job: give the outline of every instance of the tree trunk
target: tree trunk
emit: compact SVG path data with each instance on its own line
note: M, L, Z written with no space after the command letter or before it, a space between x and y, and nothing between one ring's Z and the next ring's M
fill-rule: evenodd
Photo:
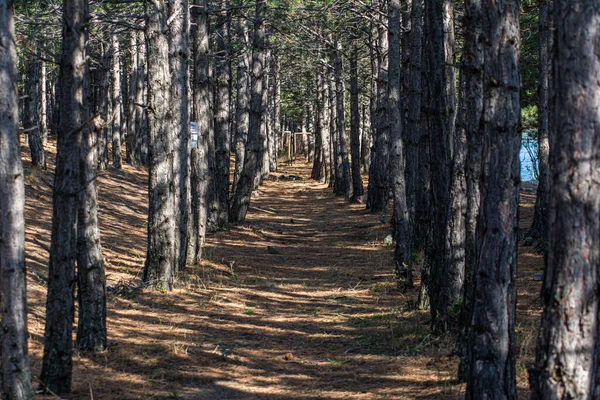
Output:
M148 235L147 252L142 281L155 287L171 290L175 274L175 262L174 253L177 224L177 212L173 198L174 190L172 156L176 134L173 130L173 115L170 110L173 104L170 100L171 76L169 68L168 15L167 0L157 0L145 3L147 8L146 35L148 58L148 112L149 182ZM113 133L113 137L118 136L118 131Z
M138 107L136 106L138 83L138 58L137 54L138 50L137 36L137 32L130 32L129 69L130 67L129 89L128 93L129 99L127 103L127 162L134 167L140 163L140 158L139 149L137 145L137 117L136 115Z
M278 165L278 155L280 146L281 130L280 120L281 102L281 83L280 74L281 64L280 55L275 55L273 62L273 71L272 75L273 83L273 93L272 116L272 127L273 149L271 156L271 167L272 171L277 171Z
M257 173L257 177L255 181L255 188L257 188L269 174L270 168L269 143L270 127L268 123L269 106L268 104L270 80L269 77L269 72L271 61L271 49L267 48L265 52L263 67L264 71L263 76L263 94L262 98L263 110L261 120L261 141L262 143L261 148L260 167Z
M457 114L456 109L456 100L457 96L456 89L455 56L455 35L454 12L452 0L443 0L443 15L444 37L444 49L446 68L446 93L447 97L448 133L449 143L452 143L454 134L456 118ZM453 147L451 145L450 150L452 156Z
M240 222L244 220L246 216L250 201L250 197L254 187L254 183L257 172L257 167L259 159L261 155L261 122L263 111L263 71L265 30L264 22L265 4L265 0L256 0L255 28L253 40L252 70L251 81L251 93L248 137L244 159L244 164L235 194L232 199L229 218L231 222Z
M229 16L227 11L228 5L228 0L220 0L221 11L217 14L217 45L214 70L215 94L214 104L215 110L215 123L214 127L215 147L215 161L214 188L216 196L215 203L216 209L210 211L215 213L215 222L218 227L226 226L228 221L229 176L230 168L230 156L229 103L230 74L229 61L229 39L228 22Z
M110 111L109 86L110 86L110 53L106 50L107 45L103 42L100 43L101 49L100 71L99 72L100 77L99 80L100 84L99 93L100 98L99 111L105 121L104 125L98 136L96 144L97 149L98 167L99 170L106 170L108 167L108 142L110 126L108 122Z
M460 358L460 364L458 374L458 380L465 383L468 378L471 361L468 343L471 327L470 323L472 313L476 257L477 227L481 198L480 183L482 164L482 133L480 127L483 104L483 27L482 0L465 0L464 30L464 45L462 61L463 67L461 73L464 84L461 100L464 104L459 109L460 124L459 129L464 129L467 143L467 154L465 162L465 175L467 190L467 198L465 220L465 280L463 288L463 298L460 317L460 329L457 341L457 352Z
M352 202L357 201L360 196L363 196L364 191L361 173L361 152L359 96L358 79L358 39L353 38L351 44L350 67L350 112L351 116L350 129L351 154L352 184Z
M207 197L210 178L209 174L208 153L209 132L212 128L211 119L212 112L210 104L211 100L210 93L211 87L209 73L209 35L207 5L207 0L196 0L196 25L194 41L194 76L193 80L194 94L194 119L198 125L198 142L196 147L192 148L190 162L191 166L190 185L191 196L190 213L188 224L187 264L196 265L200 262L207 226L208 201Z
M527 234L527 236L535 240L539 240L542 248L546 249L548 238L548 212L550 187L549 158L549 117L548 104L549 68L550 64L549 55L550 46L549 11L549 0L540 0L539 19L539 35L540 39L539 60L538 112L538 171L539 173L533 222Z
M361 121L362 125L361 136L361 164L364 171L368 176L371 162L372 140L372 132L371 117L370 106L362 103L362 111L361 109L362 116Z
M238 61L235 112L235 131L236 135L235 146L235 167L233 188L232 193L236 192L237 183L241 174L244 161L244 157L248 131L249 105L249 77L250 57L248 31L246 22L240 19L237 25L237 30L239 38L242 42L242 47L241 54Z
M26 64L26 75L25 90L26 94L24 108L25 114L23 119L25 124L24 128L28 136L28 142L31 152L32 164L37 167L42 169L46 169L46 158L41 139L40 134L39 105L40 77L40 65L37 59L33 60L28 60Z
M74 314L75 265L77 258L77 239L78 193L80 189L80 152L82 141L82 132L88 122L85 87L87 27L89 23L88 5L87 0L65 0L63 7L63 18L60 90L61 94L60 113L60 124L57 143L57 156L54 182L52 227L50 255L48 274L48 290L46 306L46 320L44 340L44 354L42 364L41 381L46 389L58 395L71 392L72 360L72 333Z
M388 33L389 43L389 70L388 101L390 124L391 152L390 165L390 177L393 195L393 231L396 244L394 254L396 278L400 286L413 287L411 252L408 222L408 212L406 200L406 189L404 163L404 144L402 138L402 123L400 98L401 84L401 72L400 33L401 29L400 12L400 0L390 0L388 5L389 25Z
M136 93L135 103L136 109L136 122L135 126L136 146L142 164L147 164L148 155L147 114L143 106L147 103L147 83L146 68L147 64L146 59L146 45L144 32L137 32L137 43L138 47L136 52L137 58L137 66L138 68L136 76L137 80L135 93Z
M598 288L600 257L600 194L599 190L600 166L599 161L600 147L598 141L600 119L597 110L600 92L597 78L600 72L600 62L597 57L598 47L597 32L600 27L600 10L593 2L556 0L554 4L555 43L552 99L556 125L550 136L550 155L551 187L549 211L549 250L542 294L544 308L537 348L535 369L531 373L532 399L597 399L600 395L600 360L598 314L599 307Z
M112 90L111 94L112 114L110 119L112 127L112 159L113 167L120 169L122 168L121 144L122 129L121 124L121 110L122 104L120 70L120 52L117 34L113 33L111 37L112 63L111 74L111 86Z
M348 149L345 119L345 103L344 99L345 93L345 87L343 77L343 71L341 42L338 41L335 62L335 76L336 98L336 110L338 138L338 150L341 161L340 182L339 182L337 194L345 196L349 198L352 194L352 187L350 171L350 163L348 157Z
M48 110L47 82L47 68L46 61L41 60L40 63L40 88L39 92L40 98L40 113L39 128L41 141L43 146L46 146L48 143L48 115L47 108ZM45 56L41 51L40 52L41 56Z
M442 332L446 330L445 316L457 292L454 284L446 280L446 251L447 247L446 234L447 215L450 198L450 182L451 162L449 135L449 122L447 109L446 81L443 22L443 0L425 0L426 52L426 72L428 77L427 94L429 108L426 122L430 140L430 182L429 221L430 231L425 251L425 264L429 269L429 276L428 289L430 297L432 321L432 330Z
M389 152L390 148L389 127L390 122L387 96L388 92L388 41L386 29L382 27L387 25L382 13L385 13L385 1L378 5L374 0L373 7L380 7L373 11L373 16L378 15L378 20L371 23L378 25L377 58L377 72L375 108L374 118L372 122L374 137L374 150L372 154L371 164L369 174L367 206L372 212L383 212L388 204L389 179Z
M482 9L483 21L483 53L485 62L483 68L483 104L481 126L483 141L483 167L481 177L481 207L477 228L476 264L473 276L473 301L469 340L470 368L466 394L466 399L516 399L516 375L515 371L516 351L515 330L517 243L520 170L519 154L521 142L520 121L520 85L518 51L519 37L519 2L515 0L484 0Z
M98 208L96 182L97 153L94 145L96 137L104 127L101 118L96 118L92 127L83 128L83 137L80 160L80 176L79 209L77 233L77 268L79 312L77 336L77 344L80 350L102 351L106 346L107 337L106 322L106 282L98 222Z
M169 1L168 9L170 22L168 35L169 45L169 67L171 79L170 94L170 103L172 119L171 133L173 137L171 162L173 175L173 207L176 214L175 221L173 255L176 269L181 270L185 269L186 260L188 204L187 206L189 178L188 172L190 145L188 103L188 71L189 49L189 7L188 0Z
M25 194L23 170L20 154L18 123L17 56L15 46L15 37L13 15L14 5L12 0L0 0L0 77L0 264L0 296L2 311L0 342L2 390L6 399L25 400L32 399L35 393L32 386L27 345L28 334L27 325L27 310L25 264L25 226L24 216Z

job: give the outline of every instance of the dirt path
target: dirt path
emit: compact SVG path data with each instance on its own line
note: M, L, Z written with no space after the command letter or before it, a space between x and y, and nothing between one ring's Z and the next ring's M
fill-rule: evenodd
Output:
M73 393L68 399L375 399L402 399L461 398L465 387L454 383L457 362L451 355L453 336L432 337L429 332L429 312L412 310L417 290L404 294L396 291L392 275L392 247L383 244L390 227L383 222L389 215L371 215L360 205L350 205L345 199L333 196L327 187L309 179L310 165L284 166L260 187L244 223L208 236L203 264L188 271L171 294L138 288L145 253L146 173L126 167L123 171L106 170L99 179L102 240L107 264L110 347L102 354L75 354ZM30 174L27 186L27 248L29 275L31 349L34 374L39 375L42 351L47 250L49 246L51 172ZM279 175L298 175L300 180L279 180ZM531 341L535 337L529 328L522 334ZM532 343L528 343L524 358L531 357ZM534 318L536 307L525 304ZM524 296L533 292L525 287Z

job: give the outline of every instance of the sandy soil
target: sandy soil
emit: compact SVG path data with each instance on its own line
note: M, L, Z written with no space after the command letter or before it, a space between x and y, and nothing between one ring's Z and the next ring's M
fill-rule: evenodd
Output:
M125 166L124 171L105 170L99 179L102 240L108 273L109 348L98 354L75 353L72 394L64 399L456 399L464 396L464 385L455 384L457 361L452 355L453 335L437 337L429 334L429 312L413 310L419 288L404 294L396 290L392 272L392 247L383 244L390 228L385 222L389 215L370 215L362 205L350 205L342 198L333 196L330 189L309 179L310 165L298 162L295 166L283 166L257 192L246 222L209 235L202 265L188 269L173 292L167 293L138 288L145 254L146 172ZM51 211L51 172L32 170L25 151L27 182L27 249L30 345L34 375L40 375ZM520 248L518 324L519 354L518 369L521 398L527 398L527 367L532 364L538 318L540 284L531 278L542 266L542 257L531 247ZM524 193L521 216L528 227L533 207L531 193ZM277 180L277 176L299 175L302 180ZM270 254L268 246L276 249L279 254Z

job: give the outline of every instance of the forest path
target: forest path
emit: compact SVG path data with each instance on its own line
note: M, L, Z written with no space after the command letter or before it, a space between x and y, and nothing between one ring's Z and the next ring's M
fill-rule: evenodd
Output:
M453 344L452 336L431 337L428 324L429 312L412 310L417 290L402 294L396 290L392 272L392 247L383 244L390 230L384 215L370 214L363 205L349 204L345 198L333 196L331 188L310 179L310 164L300 163L293 166L283 165L264 182L253 199L246 222L208 236L202 265L189 269L173 292L166 293L138 287L145 253L146 195L146 173L126 166L123 171L107 170L99 178L102 241L107 262L109 348L101 354L74 353L73 394L64 399L69 399L135 399L399 399L460 398L465 386L453 384L457 360L448 356ZM28 212L28 249L32 369L37 376L41 365L45 288L43 278L49 240L50 194L44 182L27 186L30 200ZM268 246L275 248L280 254L270 254ZM288 180L290 175L300 176L301 180ZM41 178L50 182L50 174Z

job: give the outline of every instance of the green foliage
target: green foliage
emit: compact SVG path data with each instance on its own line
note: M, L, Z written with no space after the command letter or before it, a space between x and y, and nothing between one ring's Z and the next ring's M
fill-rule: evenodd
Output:
M521 111L522 123L522 128L526 130L531 130L537 128L538 120L538 108L536 104L532 104L528 106L522 107Z

